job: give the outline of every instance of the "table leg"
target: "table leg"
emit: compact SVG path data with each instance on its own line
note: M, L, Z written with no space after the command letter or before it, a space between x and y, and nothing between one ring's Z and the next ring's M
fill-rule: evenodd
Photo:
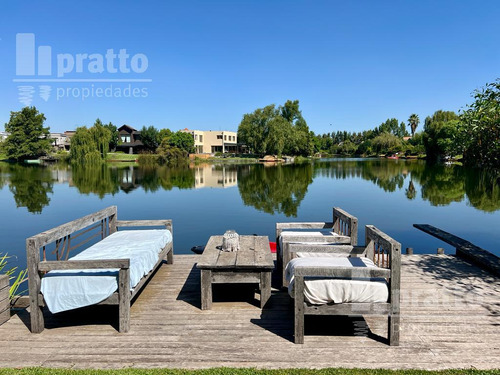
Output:
M208 310L212 308L212 270L201 270L201 310Z
M261 308L263 308L269 299L271 295L271 273L270 271L260 272L260 277L261 281L260 282L261 304Z

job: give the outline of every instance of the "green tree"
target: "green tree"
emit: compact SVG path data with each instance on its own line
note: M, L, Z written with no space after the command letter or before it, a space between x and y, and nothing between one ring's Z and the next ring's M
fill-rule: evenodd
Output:
M194 139L192 135L188 133L180 131L171 134L167 141L171 147L176 147L181 150L182 150L187 154L195 152L194 145Z
M159 132L154 126L150 126L148 127L144 126L141 130L141 140L147 150L153 152L158 148L159 144Z
M265 107L257 109L252 113L244 115L242 120L238 128L238 137L239 141L247 145L253 153L265 154L267 150L268 137L269 131L269 122L276 114L276 109L274 105L269 105Z
M114 151L119 143L120 139L119 132L116 126L110 122L106 125L104 125L105 128L109 130L111 135L110 138L109 145L109 149L110 151Z
M93 127L89 128L85 127L85 126L77 128L75 133L71 139L70 158L72 163L85 164L96 164L102 162L106 157L111 137L111 132L106 127L102 125L101 121L97 119Z
M472 104L468 105L466 110L460 115L460 143L464 149L464 162L469 165L480 165L500 169L500 78L496 82L487 84L483 89L474 92L473 96L475 100Z
M246 144L254 153L262 154L271 153L279 155L283 153L295 155L311 155L314 151L313 133L311 136L307 123L303 117L299 107L299 100L294 101L288 100L285 104L277 108L274 104L262 108L256 109L253 113L245 114L238 128L238 138L241 142Z
M389 133L382 133L374 138L371 142L372 150L378 154L382 154L393 153L401 151L402 147L402 142L398 137L393 134Z
M164 138L169 138L173 133L170 129L166 128L162 129L160 129L158 133L158 143L161 144Z
M112 136L111 131L106 127L102 123L100 119L97 119L94 124L89 130L92 137L99 153L100 153L102 158L105 159L109 150L109 146Z
M5 128L6 132L11 133L3 143L3 148L9 158L19 161L32 158L37 158L46 154L52 149L51 142L49 135L49 128L42 127L46 119L44 114L38 112L37 107L24 107L21 111L15 112L11 112L9 122L5 124Z
M455 155L462 152L457 144L456 139L458 133L459 117L455 112L438 110L430 117L429 115L425 120L424 126L423 141L428 160L436 160L441 157Z
M409 125L411 130L412 136L414 135L420 121L419 118L420 117L416 114L411 114L408 120Z

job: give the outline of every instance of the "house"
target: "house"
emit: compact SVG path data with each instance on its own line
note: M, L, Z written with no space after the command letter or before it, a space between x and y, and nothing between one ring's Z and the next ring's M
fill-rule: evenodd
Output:
M53 148L57 151L60 150L69 150L70 146L70 137L65 133L69 133L71 132L66 132L64 133L50 133L49 138L51 139Z
M180 131L192 134L194 139L195 153L200 154L205 153L205 154L218 152L225 153L233 153L237 152L237 133L230 131L210 131L190 130L186 128Z
M4 141L7 137L8 137L9 133L5 132L0 132L0 142Z
M118 129L120 140L119 138L119 143L116 148L116 151L122 151L131 154L135 154L142 150L143 150L144 146L141 140L141 136L139 131L132 127L128 125L123 125Z

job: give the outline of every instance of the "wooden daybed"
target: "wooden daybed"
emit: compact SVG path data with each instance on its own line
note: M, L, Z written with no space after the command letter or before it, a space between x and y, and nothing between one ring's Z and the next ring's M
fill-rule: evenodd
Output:
M366 225L366 243L365 250L361 257L366 257L373 266L368 267L363 263L361 267L357 266L328 266L328 259L335 259L345 264L348 259L356 260L356 256L349 258L330 257L322 258L323 265L318 264L313 266L306 264L315 258L298 258L292 270L287 271L293 275L293 292L295 311L295 343L300 344L304 343L304 315L363 315L372 314L388 316L388 338L390 345L399 345L400 304L401 244L390 237L372 225ZM345 280L374 278L370 282L381 282L376 280L385 279L387 284L386 296L387 300L377 302L312 304L306 300L305 295L306 281L314 279L314 283L318 278L334 283L341 279ZM338 245L310 246L303 244L290 244L290 252L321 252L338 251ZM360 263L352 261L353 264Z
M333 222L290 222L276 223L277 266L277 270L281 275L281 285L286 288L288 285L285 275L285 267L292 258L292 254L289 250L289 245L296 242L327 243L343 244L356 246L358 241L358 219L352 215L338 207L333 207ZM344 251L350 251L349 249Z
M26 239L29 287L31 326L31 332L36 333L42 332L44 328L44 319L42 309L46 302L41 292L43 276L56 276L63 270L68 273L81 271L102 272L106 271L110 273L107 277L117 284L117 290L103 300L97 303L101 305L119 305L119 332L128 332L130 325L130 305L132 300L166 258L167 263L173 264L172 220L144 220L122 221L117 220L117 206L112 206L102 210L46 231ZM141 235L149 237L152 232L140 229L117 232L119 227L162 227L167 230L159 231L164 238L168 236L169 240L163 240L149 256L150 262L156 262L150 271L144 275L135 273L134 278L140 277L140 281L131 289L131 260L134 256L124 257L124 248L128 248L128 253L133 252L136 245L143 248L149 246L149 242L135 243L127 238L126 246L121 245L113 247L113 238L127 236L139 239ZM108 258L77 260L69 258L69 253L82 245L91 241L96 237L101 239L96 244L77 255L77 258L86 252L92 255L91 249L95 249L96 245L106 243L108 251L117 256ZM47 260L47 254L50 250L57 260ZM118 276L116 281L116 273L112 270L118 270ZM55 271L50 274L46 275L49 271ZM62 275L69 278L73 276Z

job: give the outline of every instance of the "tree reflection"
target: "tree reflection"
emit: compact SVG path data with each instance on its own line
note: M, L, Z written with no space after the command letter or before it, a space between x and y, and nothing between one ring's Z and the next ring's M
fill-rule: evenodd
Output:
M493 212L500 209L500 176L494 173L488 171L476 169L469 169L465 183L465 189L469 202L469 204L478 209L488 212Z
M452 165L453 166L436 165L426 167L419 177L422 190L422 198L429 201L434 206L443 206L448 205L453 202L460 202L464 199L465 193L465 176L463 167Z
M296 217L298 208L305 196L309 185L313 180L313 165L308 163L299 165L280 165L268 167L261 165L252 165L239 169L238 180L238 186L241 197L245 205L253 206L257 209L271 214L278 213L284 213L287 217L292 216Z
M102 199L107 194L116 194L119 190L119 181L117 171L104 163L88 164L73 164L71 168L72 174L72 183L69 183L76 187L80 193L88 195L92 193L97 195Z
M49 204L50 200L47 194L52 194L53 182L50 170L44 167L15 164L8 164L0 166L0 175L8 174L8 179L3 180L8 183L9 189L13 195L17 207L26 207L29 212L39 214L41 213L43 208Z
M408 199L411 200L415 199L416 197L416 189L414 185L413 180L410 180L408 187L406 190L405 194Z
M414 200L417 196L417 189L416 184L420 185L422 199L434 206L445 206L455 202L460 202L467 198L470 205L483 211L492 212L500 209L500 180L497 174L483 170L466 168L459 165L444 165L438 164L430 165L420 161L390 161L382 159L367 160L363 159L356 160L348 159L344 160L322 161L314 163L315 167L315 174L335 179L360 178L370 181L387 192L396 192L403 189L405 178L410 175L410 181L404 191L405 196L410 200Z
M228 187L238 185L239 193L244 204L270 214L281 213L289 217L297 215L298 209L314 177L321 176L335 180L340 179L367 180L390 194L403 194L409 200L414 200L418 197L434 206L442 206L466 200L471 207L487 212L500 211L500 181L499 176L484 170L467 168L457 165L429 165L419 161L405 161L353 159L320 161L293 165L282 165L266 166L259 164L241 165L151 166L139 166L125 163L111 166L105 164L65 166L59 165L47 167L18 164L0 163L0 188L8 186L18 207L26 207L31 213L41 213L43 208L49 204L54 183L65 183L76 187L81 194L97 194L101 199L108 194L127 193L140 188L147 192L155 192L159 190L190 189L201 187Z

